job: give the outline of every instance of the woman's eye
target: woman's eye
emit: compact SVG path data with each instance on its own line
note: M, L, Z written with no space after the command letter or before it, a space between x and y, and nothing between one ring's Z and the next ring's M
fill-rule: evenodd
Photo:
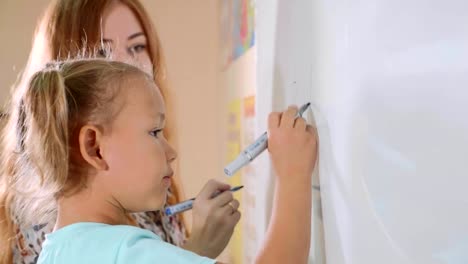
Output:
M98 56L105 58L108 56L108 51L106 49L102 49L102 48L98 50Z
M104 44L100 46L97 52L97 55L102 57L105 58L109 58L112 52L112 48L111 47L108 43L104 43Z
M130 53L135 54L140 53L146 50L146 45L142 44L138 44L138 45L133 46L129 48Z

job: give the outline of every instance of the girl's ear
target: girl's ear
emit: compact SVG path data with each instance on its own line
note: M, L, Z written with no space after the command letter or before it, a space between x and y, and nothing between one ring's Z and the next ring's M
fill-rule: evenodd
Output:
M102 132L98 127L91 125L85 125L80 129L79 136L79 147L81 155L86 162L94 168L101 171L108 169L108 165L104 159L101 154Z

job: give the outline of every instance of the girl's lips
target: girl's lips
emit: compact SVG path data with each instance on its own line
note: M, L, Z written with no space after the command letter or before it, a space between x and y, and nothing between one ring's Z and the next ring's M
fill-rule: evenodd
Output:
M172 182L172 179L171 179L173 175L173 174L172 170L167 176L164 176L162 180L164 185L167 187L170 187Z
M171 185L172 179L171 181L171 176L165 176L164 178L163 176L162 182L163 180L163 184L167 187L170 187Z

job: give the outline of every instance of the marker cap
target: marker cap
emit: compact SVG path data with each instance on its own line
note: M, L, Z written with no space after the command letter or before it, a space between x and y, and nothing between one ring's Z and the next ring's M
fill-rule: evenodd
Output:
M232 162L224 168L224 171L227 176L233 176L237 171L248 163L249 163L250 160L249 159L245 153L243 153L240 155Z

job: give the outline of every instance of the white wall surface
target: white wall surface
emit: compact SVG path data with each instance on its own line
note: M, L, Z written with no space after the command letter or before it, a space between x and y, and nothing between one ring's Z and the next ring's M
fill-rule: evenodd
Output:
M301 104L310 100L314 105L314 114L309 115L310 120L315 119L320 139L319 162L318 170L321 191L314 194L314 206L318 207L320 193L322 206L324 239L321 239L320 212L315 212L311 263L339 263L388 263L455 264L468 262L468 92L468 2L460 0L437 1L403 0L346 1L342 0L281 0L275 1L257 0L258 36L258 97L265 95L269 103L259 103L259 127L269 111L282 109L291 104ZM271 175L260 175L259 181L271 181ZM259 213L268 218L267 210ZM323 248L326 255L319 254Z

